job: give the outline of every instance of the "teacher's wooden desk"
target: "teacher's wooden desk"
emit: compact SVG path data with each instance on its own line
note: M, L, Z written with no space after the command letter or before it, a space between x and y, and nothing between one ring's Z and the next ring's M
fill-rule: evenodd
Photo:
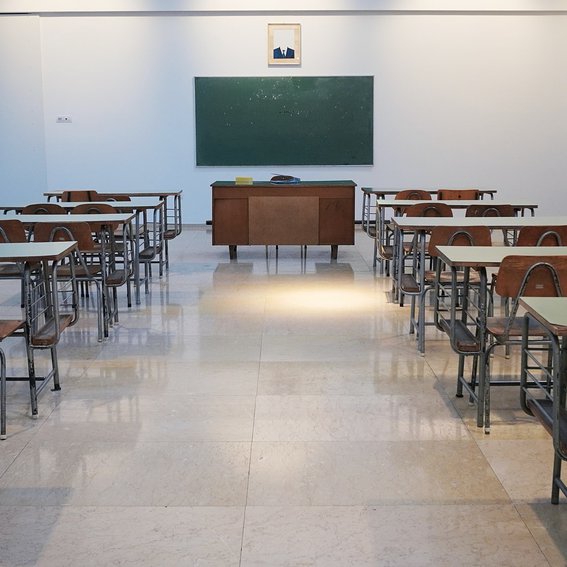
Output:
M348 181L309 181L286 184L273 184L267 180L239 186L234 181L217 181L212 184L212 245L228 245L231 260L237 258L237 245L331 245L331 259L336 259L339 245L354 245L354 232L355 182Z

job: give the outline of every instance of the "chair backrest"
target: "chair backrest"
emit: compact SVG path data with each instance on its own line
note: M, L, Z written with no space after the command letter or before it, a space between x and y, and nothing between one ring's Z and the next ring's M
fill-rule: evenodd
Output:
M117 209L113 206L109 204L103 203L84 203L71 208L71 214L113 214L117 213Z
M66 214L66 210L61 206L55 203L36 203L34 204L30 204L24 207L21 212L23 214Z
M509 255L504 258L498 271L495 290L502 298L517 298L521 296L548 297L562 296L567 294L567 256L519 256Z
M441 246L445 245L452 246L492 246L491 233L489 228L485 226L477 226L475 227L434 227L431 232L428 247L428 252L430 256L438 256L437 246Z
M408 217L452 217L453 215L451 207L444 203L432 202L430 203L419 203L410 206L405 209L405 215Z
M424 190L416 189L406 189L408 190L403 190L399 192L395 195L395 200L431 200L431 195L428 191Z
M33 232L34 240L39 242L60 241L77 241L77 245L80 252L99 252L100 250L94 241L91 232L91 228L88 222L66 223L45 223L41 222L35 224Z
M27 235L23 223L16 219L7 219L3 220L0 220L0 243L16 243L27 242Z
M130 196L123 194L99 194L99 199L97 200L106 201L123 201L121 202L131 201L131 200Z
M480 191L475 189L439 189L437 192L437 200L476 200L480 199Z
M467 207L465 215L467 217L515 217L515 211L512 205L506 204L497 205L487 204L475 204Z
M119 211L112 205L104 203L84 203L74 207L71 211L72 214L114 214ZM101 223L89 222L92 231L99 233L106 228L114 230L118 227L119 223Z
M567 226L548 226L544 227L532 226L525 226L520 229L516 243L517 246L567 246Z
M98 195L95 190L81 189L75 190L66 190L62 192L60 199L62 202L85 201L94 201L98 200L97 195Z

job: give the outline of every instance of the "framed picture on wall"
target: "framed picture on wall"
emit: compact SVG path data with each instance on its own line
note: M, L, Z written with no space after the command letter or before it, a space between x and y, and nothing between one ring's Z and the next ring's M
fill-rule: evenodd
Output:
M268 24L268 65L297 65L301 63L301 28L300 24Z

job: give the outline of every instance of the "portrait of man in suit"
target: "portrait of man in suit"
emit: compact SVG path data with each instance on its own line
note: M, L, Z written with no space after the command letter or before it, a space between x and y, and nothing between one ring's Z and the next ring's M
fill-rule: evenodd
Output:
M300 63L300 24L269 24L268 27L269 50L268 57L270 64L296 64Z
M295 56L295 50L290 47L285 47L277 46L273 51L273 55L274 59L291 58L292 60Z

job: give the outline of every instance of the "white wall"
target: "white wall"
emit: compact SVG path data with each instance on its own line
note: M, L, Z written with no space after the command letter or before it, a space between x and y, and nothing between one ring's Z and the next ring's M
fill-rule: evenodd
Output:
M567 92L563 54L567 53L567 18L555 15L427 14L280 14L219 14L56 16L40 17L48 188L91 187L103 190L126 189L184 189L184 222L202 222L210 218L210 182L250 174L256 179L268 178L274 172L292 173L306 179L328 178L353 179L360 185L391 186L498 187L502 198L538 200L541 214L567 211L567 197L562 187L567 173L564 156L567 140L567 120L564 108ZM283 74L312 75L375 75L375 165L370 167L320 167L196 168L195 162L193 94L193 76L272 76ZM268 21L302 23L303 62L301 68L268 68L266 53ZM57 115L71 115L72 124L55 124Z
M41 191L46 190L46 173L43 120L40 37L39 32L39 17L0 16L0 193L5 199L22 194L41 195Z

